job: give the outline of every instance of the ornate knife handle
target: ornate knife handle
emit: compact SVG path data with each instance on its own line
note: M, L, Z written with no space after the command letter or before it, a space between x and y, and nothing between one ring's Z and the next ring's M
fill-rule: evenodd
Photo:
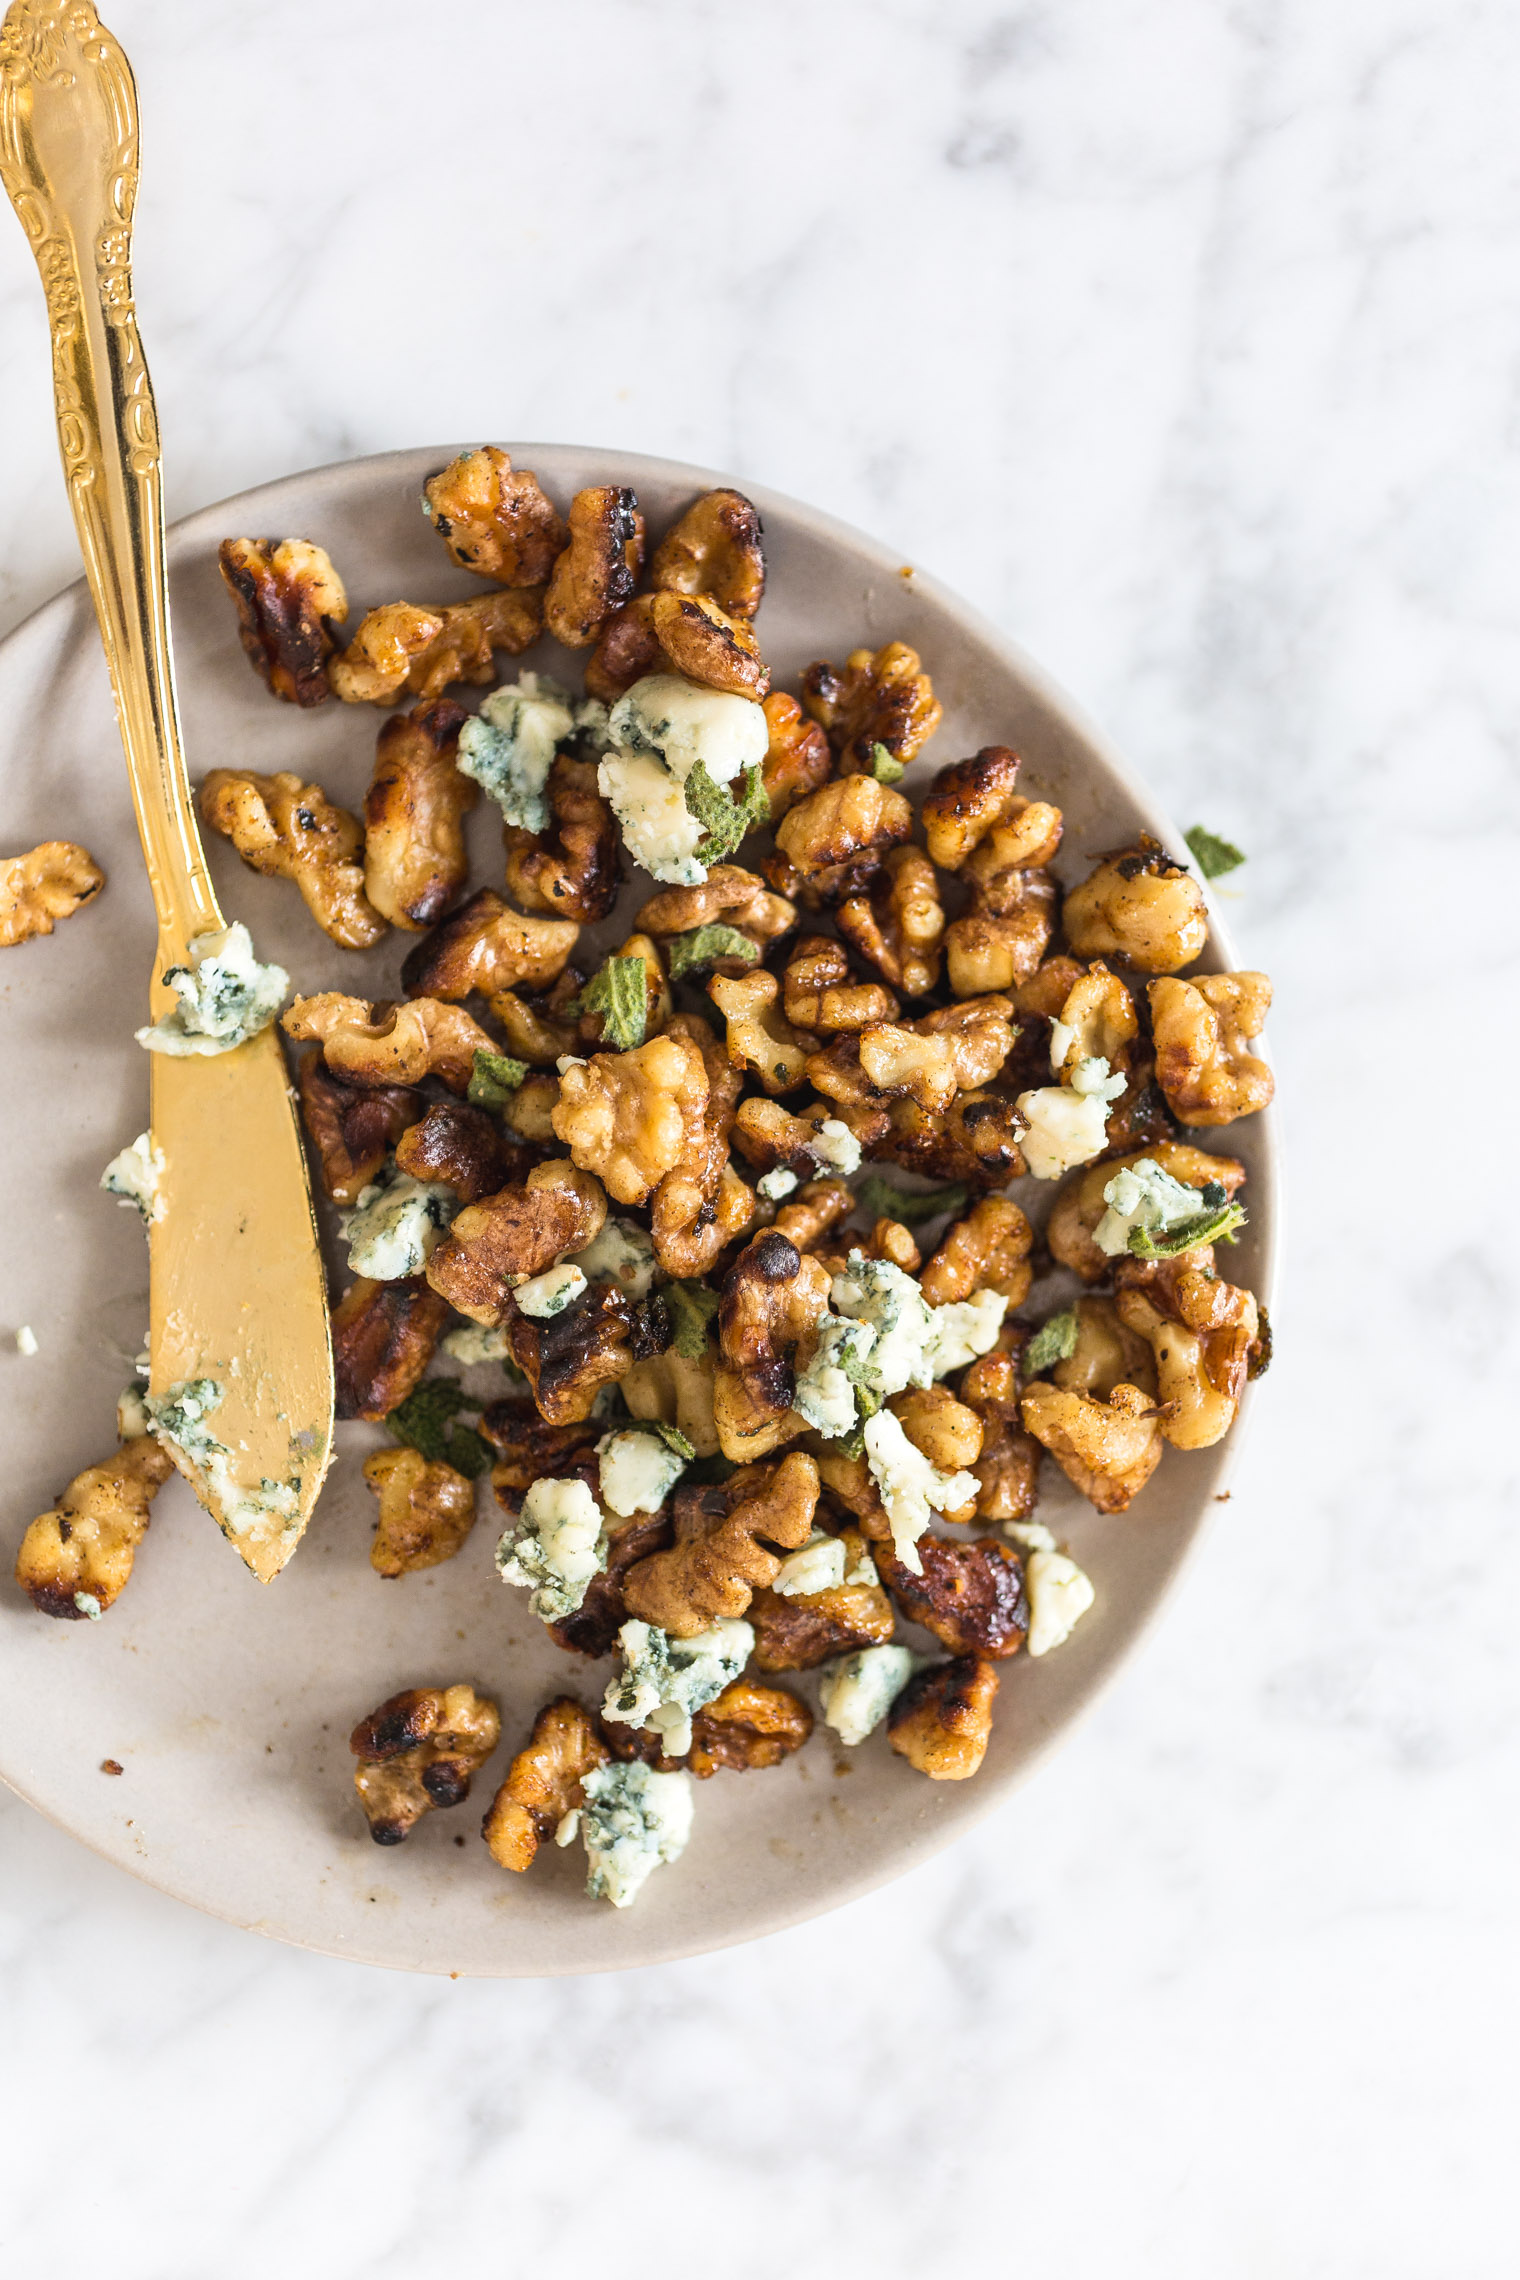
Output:
M14 0L0 25L0 179L26 231L44 284L51 330L56 418L67 485L98 617L159 925L161 959L154 981L155 1011L163 992L157 973L195 934L223 924L208 875L182 754L170 643L159 438L155 407L132 300L129 246L138 179L138 115L134 80L123 50L87 0Z

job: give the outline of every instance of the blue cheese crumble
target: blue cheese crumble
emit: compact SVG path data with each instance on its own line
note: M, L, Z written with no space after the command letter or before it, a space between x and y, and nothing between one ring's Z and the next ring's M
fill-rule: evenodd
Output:
M360 1191L354 1210L343 1217L342 1231L348 1243L348 1266L354 1274L379 1282L407 1279L418 1275L460 1207L458 1195L447 1185L421 1182L389 1166L380 1180Z
M715 1698L740 1675L753 1649L755 1634L749 1622L730 1618L691 1638L679 1639L645 1622L630 1619L617 1634L624 1668L607 1688L602 1711L609 1720L643 1727L659 1735L665 1755L678 1758L691 1748L693 1714Z
M1125 1078L1111 1072L1107 1059L1097 1056L1078 1061L1069 1074L1069 1082L1020 1094L1015 1104L1029 1126L1019 1142L1030 1174L1040 1180L1053 1180L1099 1156L1105 1143L1107 1120L1112 1102L1125 1090Z
M890 1261L867 1261L858 1249L850 1252L845 1270L833 1277L832 1304L840 1315L869 1325L875 1338L865 1357L865 1371L872 1391L882 1400L911 1386L926 1388L933 1382L932 1355L934 1332L930 1309L917 1283Z
M880 1724L922 1660L902 1645L880 1645L862 1649L824 1664L821 1674L820 1705L824 1719L846 1746L858 1746Z
M936 1380L989 1352L995 1346L1009 1304L1005 1296L986 1289L968 1300L950 1303L931 1309L932 1340L929 1363Z
M588 1288L587 1277L575 1263L563 1263L552 1267L540 1274L516 1285L512 1292L513 1300L521 1313L535 1319L550 1319L567 1310Z
M574 733L576 723L566 692L552 679L529 671L521 674L517 683L495 689L483 700L479 714L466 721L460 730L456 763L461 773L478 783L499 806L507 822L537 833L548 829L549 815L545 787L559 744Z
M794 1191L799 1185L798 1175L787 1166L779 1166L761 1177L757 1184L757 1193L767 1201L779 1202Z
M826 1118L820 1124L814 1138L809 1144L810 1151L821 1167L840 1176L847 1176L859 1169L862 1161L862 1149L860 1141L844 1122L837 1118Z
M225 929L199 935L189 944L188 964L168 967L161 978L179 999L176 1008L156 1024L137 1030L135 1039L146 1048L174 1056L207 1055L229 1051L266 1028L278 1012L289 989L289 977L283 968L256 960L247 926L237 922Z
M867 1420L864 1429L865 1454L890 1524L896 1555L913 1574L923 1573L917 1542L929 1527L931 1511L954 1511L974 1501L981 1486L975 1475L965 1471L946 1476L908 1438L897 1416L886 1410Z
M635 1427L618 1430L602 1437L596 1445L601 1498L608 1510L622 1519L640 1512L652 1513L660 1507L689 1461L668 1445L660 1433Z
M117 1197L119 1202L136 1207L145 1225L161 1219L164 1206L157 1186L165 1164L163 1153L152 1141L151 1135L145 1132L116 1155L107 1165L100 1181L101 1188Z
M1144 1158L1116 1173L1104 1188L1105 1212L1094 1230L1093 1241L1109 1258L1126 1254L1132 1232L1165 1233L1198 1217L1204 1206L1199 1190L1176 1180L1151 1158Z
M615 749L602 759L598 768L598 788L618 819L625 848L634 861L660 883L688 886L704 883L708 870L694 852L705 836L705 827L687 808L683 786L657 758Z
M264 1477L257 1490L249 1490L236 1478L229 1447L214 1434L206 1421L225 1399L225 1388L214 1378L179 1381L159 1396L149 1394L143 1401L151 1432L180 1454L203 1479L220 1525L229 1535L240 1536L275 1521L288 1528L299 1518L299 1475L283 1483Z
M633 1300L647 1296L654 1279L656 1264L651 1236L635 1223L609 1217L594 1240L570 1261L591 1282L614 1282Z
M1030 1550L1025 1563L1025 1585L1031 1614L1026 1645L1029 1655L1039 1657L1062 1644L1095 1601L1096 1594L1090 1578L1069 1557L1054 1549Z
M869 1367L868 1359L876 1342L876 1333L869 1323L827 1314L819 1326L814 1354L796 1375L793 1407L813 1429L832 1439L850 1432L856 1423L856 1384Z
M637 681L611 709L607 730L610 748L598 767L599 790L615 811L629 855L662 884L693 885L705 882L708 868L695 855L706 828L687 808L684 786L691 771L700 761L715 785L731 784L748 767L763 763L768 745L768 728L761 708L745 698L701 688L676 675L659 674Z
M473 1324L448 1333L440 1342L442 1351L466 1366L510 1361L510 1348L507 1333L503 1330Z
M531 1588L530 1608L545 1622L560 1620L578 1611L593 1578L605 1570L608 1539L603 1516L589 1488L579 1479L540 1478L528 1486L518 1520L501 1535L496 1554L496 1565L503 1582Z
M630 1906L656 1866L679 1859L689 1839L693 1815L692 1778L684 1772L658 1773L638 1761L600 1765L584 1777L581 1831L588 1858L587 1894L620 1908Z
M786 1598L840 1588L845 1583L846 1553L842 1539L816 1530L808 1542L783 1560L772 1584L772 1589Z

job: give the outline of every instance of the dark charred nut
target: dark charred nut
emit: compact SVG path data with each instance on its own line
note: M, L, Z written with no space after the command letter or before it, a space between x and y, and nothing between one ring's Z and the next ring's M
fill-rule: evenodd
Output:
M567 1475L574 1460L592 1447L603 1428L593 1423L559 1427L546 1424L532 1401L513 1398L491 1404L480 1417L477 1430L497 1454L491 1478L493 1490L505 1510L516 1516L523 1492L539 1477Z
M575 495L569 511L569 543L554 565L545 599L545 621L548 631L568 648L591 647L605 623L631 599L644 551L644 528L635 493L627 487L607 486L586 488Z
M498 1326L515 1314L509 1294L514 1283L536 1276L561 1259L585 1248L601 1230L606 1218L606 1198L597 1180L562 1158L535 1167L521 1185L509 1186L466 1206L428 1258L427 1277L431 1287L460 1312L488 1327Z
M635 1305L613 1284L594 1284L582 1298L556 1316L539 1321L517 1314L506 1323L513 1360L527 1377L541 1415L551 1424L566 1425L585 1420L601 1386L617 1382L636 1361L663 1350L670 1342L670 1328L663 1302L656 1299Z
M770 676L749 623L725 613L711 597L662 592L652 598L651 625L666 657L680 674L699 685L760 702L769 690Z
M795 1550L809 1539L819 1494L819 1469L812 1458L794 1450L774 1464L744 1468L719 1487L678 1489L675 1500L673 1545L630 1568L623 1587L628 1611L679 1638L695 1636L719 1620L744 1615L754 1590L773 1582L781 1564L771 1545Z
M720 1768L740 1771L770 1769L803 1746L815 1724L810 1710L793 1693L741 1676L694 1716L692 1743L684 1764L697 1779L707 1779Z
M552 1700L538 1713L528 1743L517 1754L482 1823L482 1835L494 1859L503 1867L520 1873L530 1865L541 1845L551 1840L564 1817L582 1804L584 1776L608 1759L609 1752L590 1713L570 1696Z
M383 1000L370 1004L346 993L328 992L295 999L281 1018L281 1026L295 1042L319 1041L328 1071L350 1083L377 1089L418 1084L431 1074L460 1097L467 1093L474 1072L476 1052L496 1050L495 1040L458 1005L428 997L398 1003Z
M502 991L543 988L562 974L579 935L579 925L573 921L521 916L490 889L481 889L439 925L408 956L402 968L402 983L409 996L458 1001L473 991L489 996Z
M823 1035L858 1034L867 1024L894 1020L900 1008L897 998L879 982L860 982L853 973L844 946L834 938L814 934L800 938L790 953L783 980L783 1006L788 1022Z
M701 495L660 541L651 561L651 581L656 590L682 595L711 597L731 617L748 620L756 615L764 593L766 573L760 516L750 500L736 490L719 488Z
M1179 1127L1154 1076L1155 1063L1147 1041L1142 1037L1127 1049L1116 1069L1126 1077L1126 1089L1111 1105L1105 1133L1104 1158L1139 1152L1154 1154L1158 1145L1177 1140Z
M544 789L551 819L547 831L536 834L511 824L504 826L507 889L524 908L586 923L600 922L610 911L623 876L620 833L612 810L597 790L598 764L560 753L553 763Z
M1021 1382L1018 1354L1001 1346L971 1364L960 1381L959 1399L983 1420L982 1450L970 1467L979 1482L975 1516L977 1524L987 1526L1027 1518L1036 1505L1041 1447L1022 1427L1020 1411Z
M416 1448L402 1447L376 1451L363 1462L363 1476L379 1501L377 1532L371 1548L371 1566L388 1580L436 1566L455 1556L467 1539L476 1517L475 1486L446 1461L429 1461Z
M917 1674L896 1701L887 1721L891 1749L933 1780L964 1779L974 1775L982 1763L991 1729L992 1707L1000 1679L994 1662L969 1654Z
M924 1573L916 1576L896 1557L890 1545L878 1547L874 1555L881 1574L904 1616L926 1628L953 1654L1007 1659L1019 1651L1028 1635L1029 1617L1022 1560L1012 1551L989 1537L961 1543L925 1536L918 1545Z
M777 827L776 838L780 862L768 858L764 873L778 892L816 907L834 905L866 890L881 870L887 851L910 838L914 814L908 801L898 792L868 776L851 776L827 783L792 808Z
M102 1463L78 1473L49 1512L33 1520L23 1536L15 1565L15 1580L41 1614L64 1620L91 1620L107 1611L131 1577L136 1550L148 1528L151 1504L173 1467L169 1455L150 1435L128 1441Z
M653 623L653 595L636 596L606 620L583 675L587 694L611 705L637 681L663 669L664 657Z
M345 1083L327 1071L320 1047L302 1056L298 1066L297 1085L303 1121L317 1159L324 1192L338 1205L353 1205L362 1189L372 1183L400 1135L423 1115L426 1105L421 1094L404 1087L368 1088Z
M668 1548L672 1539L672 1517L668 1508L651 1515L637 1514L625 1522L610 1522L606 1570L592 1579L578 1611L547 1626L550 1634L563 1649L596 1658L612 1653L620 1628L630 1613L623 1590L628 1572L639 1563Z
M204 822L229 840L247 866L262 875L287 878L296 885L314 919L339 946L355 950L373 947L386 933L386 920L368 901L360 852L362 835L357 819L328 800L320 787L287 770L269 776L251 770L214 769L202 784L200 804Z
M832 770L832 755L827 738L821 728L807 718L796 698L774 690L762 702L770 738L761 774L773 825L800 801L821 787Z
M337 1417L378 1423L410 1395L422 1378L449 1318L448 1305L419 1278L382 1282L359 1278L350 1286L333 1312L332 1329Z
M937 772L923 802L922 818L930 857L940 868L953 871L968 867L974 883L987 892L993 875L1047 863L1059 848L1062 829L1061 811L1046 803L1024 799L1017 791L1020 756L1009 748L992 746Z
M757 1589L746 1614L756 1633L754 1660L762 1671L813 1668L829 1658L891 1640L896 1625L891 1603L880 1583L847 1583L811 1593L785 1595L770 1588ZM861 1531L852 1527L840 1531L846 1552L846 1575L856 1568L866 1548Z
M877 747L883 747L890 760L904 766L915 757L938 727L943 712L916 651L895 641L875 652L862 648L850 654L843 672L823 661L809 666L802 675L803 701L810 714L825 727L844 774L871 777L878 763Z
M959 1094L944 1115L928 1113L909 1097L891 1101L889 1131L870 1148L873 1156L889 1158L932 1179L956 1182L982 1189L1001 1186L1010 1178L1021 1176L1026 1168L1019 1142L1027 1126L1013 1099L994 1091L970 1091Z
M513 470L508 453L490 445L462 455L424 485L424 507L458 566L513 588L543 586L570 537L565 525L530 470Z
M441 1688L414 1688L393 1696L362 1720L350 1736L350 1750L359 1761L354 1774L355 1787L376 1844L400 1844L431 1807L457 1805L467 1797L473 1775L497 1747L501 1727L496 1705L465 1683Z
M302 540L224 540L217 553L221 574L237 607L240 642L255 671L275 696L306 708L322 703L330 693L325 664L335 645L327 621L343 623L349 614L344 586L325 550Z
M1137 843L1104 856L1082 884L1068 892L1064 910L1064 928L1072 949L1082 959L1117 957L1146 974L1172 974L1199 957L1208 939L1207 911L1201 886L1188 868L1171 860L1153 837L1143 834Z
M375 767L365 804L365 888L374 907L399 928L418 933L437 923L469 875L462 818L475 804L479 788L454 766L460 728L468 716L457 704L447 699L389 719L379 732Z
M804 1258L784 1235L771 1228L748 1245L725 1279L717 1320L720 1355L714 1386L714 1416L723 1454L739 1464L767 1454L803 1428L791 1407L795 1384L793 1357L801 1346L810 1354L828 1301L831 1279L817 1259Z
M429 1106L419 1120L406 1128L396 1145L396 1164L400 1171L420 1181L448 1185L469 1205L497 1192L504 1184L506 1157L500 1127L488 1113L462 1102L453 1101Z

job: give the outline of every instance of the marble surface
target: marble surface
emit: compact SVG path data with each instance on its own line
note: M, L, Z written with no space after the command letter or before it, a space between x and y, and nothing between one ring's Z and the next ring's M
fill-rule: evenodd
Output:
M617 2241L620 2280L667 2272L675 2238L715 2274L930 2272L998 2261L1125 2280L1484 2280L1511 2271L1517 1960L1514 1453L1514 1214L1493 1207L1517 1096L1502 1011L1513 974L1520 644L1515 637L1518 17L1483 0L1066 1L776 0L748 12L679 0L563 0L550 11L373 0L364 12L121 0L109 13L139 68L147 133L137 281L178 512L296 466L417 441L535 433L689 456L800 494L893 540L991 610L1115 733L1185 825L1201 819L1250 851L1229 905L1243 954L1276 977L1274 1045L1290 1140L1289 1276L1277 1365L1237 1491L1152 1637L1075 1740L991 1823L933 1866L829 1920L745 1950L620 1979L533 1985L411 1982L271 1947L163 1901L0 1798L0 2243L17 2273L147 2280L431 2277L468 2259L570 2276ZM12 623L76 570L50 427L41 297L18 231L0 227L0 621ZM1460 1136L1456 1177L1414 1177L1430 1128Z

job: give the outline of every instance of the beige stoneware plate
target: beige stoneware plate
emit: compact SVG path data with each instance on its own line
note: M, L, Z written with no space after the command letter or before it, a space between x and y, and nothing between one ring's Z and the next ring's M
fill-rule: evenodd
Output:
M0 1728L0 1775L49 1818L134 1875L207 1912L285 1941L393 1968L497 1977L610 1970L734 1944L820 1913L921 1862L994 1806L1094 1697L1150 1619L1223 1486L1242 1431L1208 1453L1169 1452L1130 1515L1100 1518L1046 1465L1041 1514L1096 1581L1098 1606L1058 1653L1005 1665L987 1762L970 1783L932 1785L890 1754L883 1731L849 1754L825 1730L781 1769L699 1783L690 1849L624 1912L584 1898L582 1850L546 1851L524 1877L500 1871L478 1838L479 1817L541 1701L567 1687L593 1702L612 1666L566 1657L492 1569L499 1517L483 1483L480 1521L460 1557L429 1573L382 1582L367 1564L374 1503L358 1472L380 1429L341 1425L333 1475L298 1555L272 1587L255 1583L176 1475L161 1494L128 1591L98 1625L41 1619L9 1581L19 1535L76 1471L112 1447L114 1407L146 1326L147 1253L136 1215L97 1190L101 1167L146 1121L148 1070L131 1032L144 1019L153 923L95 622L81 582L0 643L0 839L9 853L54 836L82 840L108 871L107 892L53 935L0 957L10 1215L4 1332L29 1322L41 1342L35 1359L0 1350L9 1431L0 1633L7 1711ZM1126 767L1020 652L961 602L873 541L789 499L748 487L764 515L770 579L758 631L780 687L810 660L899 637L919 648L944 706L944 725L902 788L991 741L1022 751L1023 788L1064 808L1063 883L1143 826L1176 847L1178 834ZM361 808L382 713L334 703L306 713L273 701L244 662L215 555L224 536L299 535L327 546L346 579L355 614L383 600L450 600L481 588L450 565L419 509L422 482L456 447L382 456L292 477L194 515L170 532L169 559L187 758L195 782L218 763L300 769L351 810ZM465 1678L500 1700L505 1740L465 1806L430 1815L401 1849L375 1848L356 1809L346 1737L355 1720L400 1687ZM216 839L209 851L223 905L302 989L391 994L410 936L359 959L327 942L288 883L255 877ZM731 477L626 453L510 444L562 505L584 484L632 482L655 535L697 490ZM1248 1161L1251 1223L1231 1272L1272 1302L1274 1130L1269 1116L1235 1126L1219 1142ZM497 812L485 801L472 819L473 883L500 883ZM578 683L579 663L547 641L521 662ZM1037 1218L1050 1194L1030 1180L1014 1191ZM501 1390L499 1371L466 1372L475 1391ZM1233 964L1217 922L1208 964ZM652 890L640 873L624 911Z

